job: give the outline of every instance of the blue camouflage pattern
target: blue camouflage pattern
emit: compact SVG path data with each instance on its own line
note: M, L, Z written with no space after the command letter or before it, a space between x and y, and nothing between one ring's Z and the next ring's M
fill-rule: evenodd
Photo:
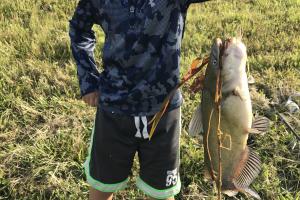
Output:
M70 22L70 29L71 47L77 66L77 73L82 96L94 91L100 91L100 96L99 101L100 109L112 112L138 116L152 115L158 112L164 99L168 94L180 81L179 68L181 43L184 30L184 25L187 9L191 3L202 2L207 0L89 0L80 0L73 16ZM102 56L103 66L104 69L100 74L97 68L93 54L96 41L95 35L92 29L94 24L100 25L105 34L105 39ZM175 108L181 105L182 98L179 90L171 101L169 108Z

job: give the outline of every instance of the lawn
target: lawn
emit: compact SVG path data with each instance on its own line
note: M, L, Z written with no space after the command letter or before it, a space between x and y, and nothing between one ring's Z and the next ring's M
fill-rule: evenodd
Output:
M78 83L76 75L76 67L69 47L68 22L78 1L56 0L1 0L0 7L0 199L25 199L31 200L40 199L87 199L88 190L82 165L87 154L95 109L87 106L80 100ZM300 0L247 0L243 1L231 0L217 0L198 5L193 5L189 8L181 55L181 72L186 72L191 61L198 56L204 56L209 53L212 40L217 37L226 37L234 35L239 28L243 29L244 41L248 50L248 73L254 77L256 82L251 88L254 113L268 117L272 123L269 131L264 135L251 137L251 146L260 156L263 164L261 173L251 186L266 200L289 200L300 199L300 142L284 124L277 113L284 113L287 119L296 131L300 132L300 113L288 115L284 104L289 96L300 91ZM182 189L177 198L181 200L216 199L216 192L212 185L203 179L203 145L196 139L187 136L187 128L193 111L200 101L200 94L191 93L187 84L182 88L184 99L182 110L181 169ZM127 189L117 194L116 199L144 199L143 194L135 188L134 183L138 171L137 162L134 164L133 175ZM101 50L104 40L104 35L99 26L94 26L97 36L97 46L95 54L100 71L101 69ZM235 199L250 199L241 193ZM293 99L300 105L300 99Z

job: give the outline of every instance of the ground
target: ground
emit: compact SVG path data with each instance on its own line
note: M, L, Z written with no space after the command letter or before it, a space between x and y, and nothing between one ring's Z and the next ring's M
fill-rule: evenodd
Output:
M1 0L0 9L0 199L87 199L88 190L82 166L86 156L95 109L85 106L80 99L75 65L70 52L68 32L68 22L73 12L77 2L64 0ZM254 150L259 153L263 164L261 173L252 185L265 200L282 199L292 200L300 198L300 145L293 134L283 123L277 113L287 112L284 104L289 96L300 91L300 0L247 0L243 1L231 0L225 1L217 0L198 5L194 5L189 8L181 55L181 67L182 75L195 57L207 55L213 38L234 35L237 29L242 28L244 41L248 50L248 73L255 77L256 83L251 89L255 113L267 116L272 122L270 130L263 136L253 136L249 142ZM187 127L192 113L200 100L200 95L191 93L187 85L182 89L184 98L182 113L183 130L181 144L181 164L182 190L176 198L182 200L215 199L216 193L212 186L203 180L203 147L196 139L187 137ZM136 162L128 189L117 194L116 199L143 199L143 194L134 187L134 180L138 171ZM99 68L101 70L101 48L103 44L104 36L99 27L94 27L97 34L97 49L95 54ZM300 114L286 115L293 128L299 131ZM243 195L238 195L236 199L250 199ZM295 102L300 103L298 98Z

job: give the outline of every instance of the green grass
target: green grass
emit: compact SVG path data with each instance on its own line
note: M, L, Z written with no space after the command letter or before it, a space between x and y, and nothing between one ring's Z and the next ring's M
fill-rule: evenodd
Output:
M1 0L0 7L0 199L87 199L88 189L82 167L87 151L95 109L85 106L79 98L79 90L76 75L76 68L69 49L68 22L76 5L76 1L56 0ZM274 112L274 107L281 112L285 111L283 104L289 95L300 91L300 0L254 0L240 1L234 0L220 1L191 6L188 13L186 29L182 47L181 59L182 73L186 71L190 62L199 55L203 56L208 53L213 38L234 35L239 26L243 29L244 39L249 55L248 66L256 81L256 90L252 87L253 101L255 113L264 114L273 120L270 131L265 136L255 136L254 149L260 154L263 164L262 172L252 185L263 198L268 200L283 199L291 200L300 199L300 145ZM199 142L186 136L187 126L193 111L200 99L199 94L193 94L188 91L188 86L184 86L183 93L185 101L183 105L183 129L181 149L181 172L183 187L177 199L185 200L212 199L216 198L216 192L211 185L203 180L203 147ZM143 199L143 194L135 188L133 176L127 190L118 193L116 199ZM99 27L95 27L98 42L96 51L97 63L101 66L101 48L104 36ZM299 129L300 113L293 115L292 124ZM247 199L246 195L238 195L236 199ZM137 163L135 163L133 175L137 175ZM269 106L272 101L274 106Z

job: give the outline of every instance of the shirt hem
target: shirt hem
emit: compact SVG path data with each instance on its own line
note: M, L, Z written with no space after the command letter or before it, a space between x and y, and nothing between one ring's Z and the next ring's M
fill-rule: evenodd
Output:
M100 111L102 111L117 114L131 116L152 116L159 112L161 108L161 104L159 104L149 111L138 111L134 112L126 111L120 109L113 106L105 106L100 103L99 106ZM167 111L168 112L177 108L181 106L182 104L182 100L180 100L168 106Z

